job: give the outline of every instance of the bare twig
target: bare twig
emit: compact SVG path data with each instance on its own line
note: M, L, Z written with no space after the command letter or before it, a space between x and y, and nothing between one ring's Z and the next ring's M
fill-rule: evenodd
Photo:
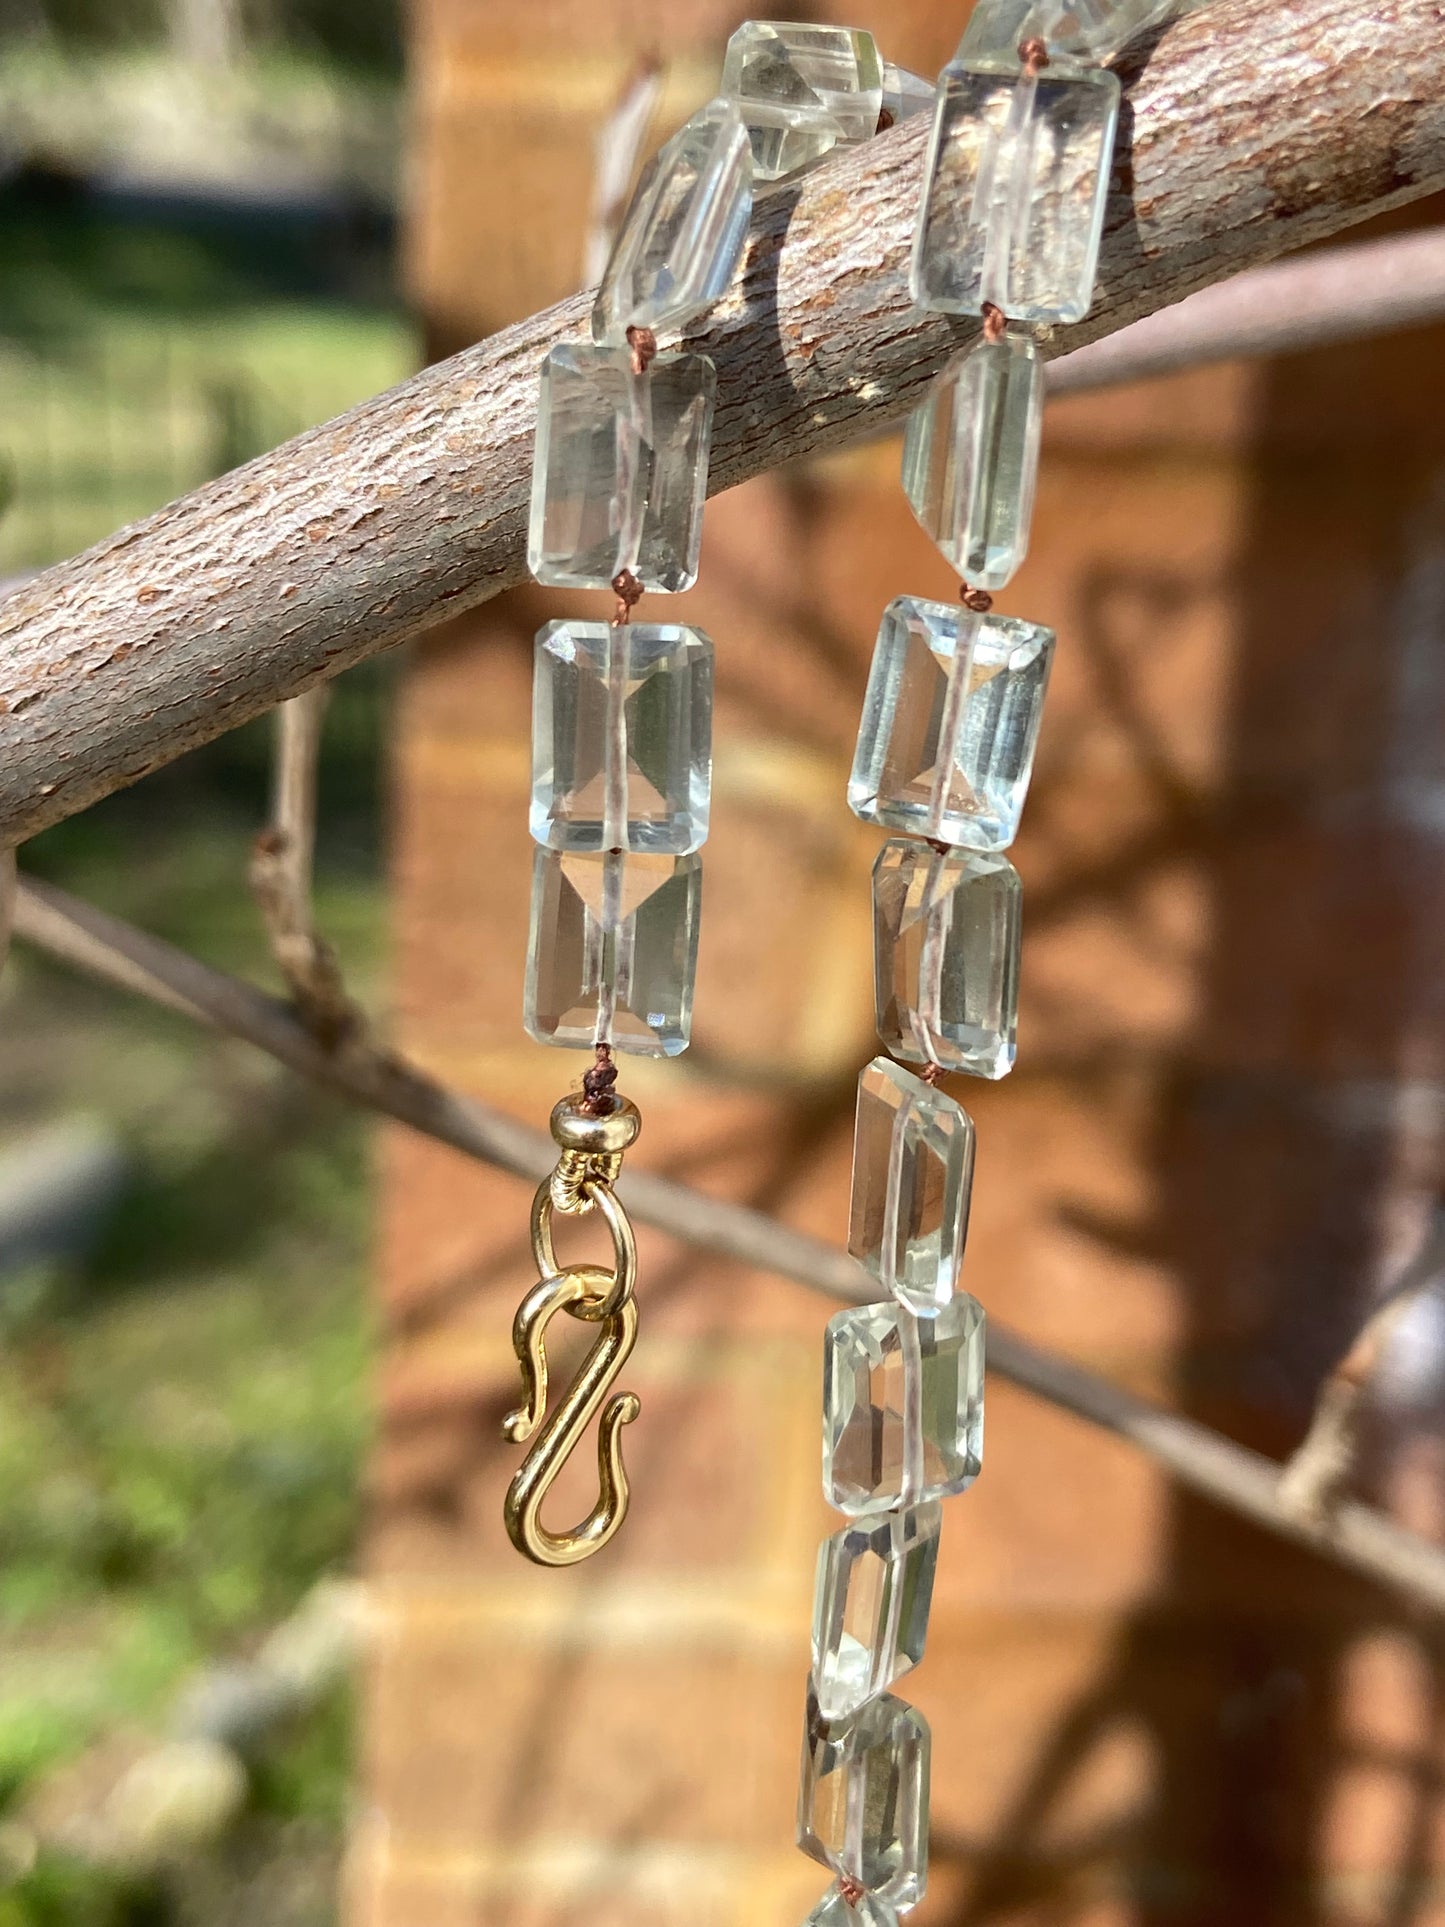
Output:
M604 272L627 204L633 176L661 92L662 64L656 53L642 55L625 81L617 101L596 136L593 198L584 250L583 285L595 286Z
M316 820L316 790L321 734L331 689L324 682L279 706L277 711L272 822L254 843L249 869L250 886L267 927L273 955L290 989L300 1017L321 1043L331 1046L360 1026L361 1014L346 994L336 954L314 927L312 893Z
M359 1040L346 1040L334 1052L323 1049L285 1005L50 885L27 880L21 884L16 926L18 934L101 980L159 999L230 1035L245 1039L321 1085L469 1155L536 1181L551 1168L556 1150L549 1136L451 1091ZM1187 1418L1162 1410L994 1323L989 1334L989 1368L1020 1387L1131 1443L1189 1488L1281 1535L1403 1593L1434 1612L1445 1612L1445 1552L1401 1529L1373 1508L1343 1502L1326 1520L1310 1521L1285 1510L1278 1498L1279 1466ZM651 1173L629 1173L621 1192L635 1216L684 1242L785 1277L836 1299L865 1303L873 1293L853 1258L755 1211L709 1197Z
M13 843L354 662L522 581L539 362L553 343L585 334L590 295L577 295L268 454L0 598L0 843ZM1088 317L1050 345L1080 347L1224 278L1445 185L1445 47L1436 0L1215 0L1126 57L1130 128L1107 208L1097 297ZM948 357L975 336L976 322L914 309L907 275L928 117L918 115L759 201L739 282L692 340L716 362L719 383L709 482L714 492L808 454L839 446L911 409Z
M1287 353L1371 336L1445 319L1445 229L1436 228L1331 249L1258 268L1203 290L1051 363L1047 371L1050 393L1070 393L1125 383L1219 360Z
M313 881L317 814L317 790L321 740L331 692L329 684L321 684L280 706L276 714L276 735L273 768L272 825L287 844L284 859L285 887L295 900L299 915L307 914Z
M1373 1307L1346 1353L1323 1382L1308 1433L1279 1475L1278 1494L1282 1507L1295 1517L1319 1523L1335 1510L1355 1468L1366 1401L1380 1364L1400 1319L1419 1296L1439 1279L1445 1267L1445 1203L1436 1204L1419 1251Z

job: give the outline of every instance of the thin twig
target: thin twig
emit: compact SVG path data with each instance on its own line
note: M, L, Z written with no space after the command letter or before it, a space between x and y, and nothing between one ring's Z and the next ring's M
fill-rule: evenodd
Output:
M1353 1474L1359 1450L1361 1425L1370 1390L1395 1328L1408 1308L1439 1279L1445 1267L1445 1202L1436 1204L1419 1251L1370 1311L1349 1348L1323 1382L1307 1434L1281 1472L1278 1489L1280 1504L1292 1515L1314 1523L1325 1519L1337 1506Z
M362 1016L345 991L338 958L314 926L312 894L317 812L316 797L320 742L331 687L323 682L277 708L272 821L254 843L249 868L249 883L266 925L273 956L288 985L301 1019L321 1043L331 1046L360 1027Z
M1445 229L1435 228L1339 247L1260 267L1202 290L1047 365L1050 393L1073 393L1130 382L1222 360L1289 353L1410 328L1445 318Z
M446 1088L357 1038L326 1051L284 1004L46 883L22 881L15 922L18 934L95 977L158 1000L265 1051L302 1075L468 1155L536 1181L551 1168L556 1152L550 1137ZM994 1323L989 1336L989 1367L1012 1383L1131 1443L1188 1487L1261 1526L1393 1588L1435 1612L1445 1612L1445 1552L1397 1526L1375 1509L1345 1501L1325 1521L1302 1520L1280 1505L1278 1465L1187 1418L1163 1410ZM874 1294L852 1257L745 1207L723 1202L651 1173L631 1173L619 1187L629 1209L641 1220L685 1242L789 1279L836 1299L864 1303Z
M332 687L323 683L281 706L276 713L276 737L273 767L272 823L288 843L284 866L288 885L302 914L308 911L313 880L317 816L317 788L322 735Z
M600 128L595 141L594 188L583 258L583 286L596 286L605 270L620 223L627 206L633 177L661 90L663 65L655 52L643 53L627 77L615 105Z

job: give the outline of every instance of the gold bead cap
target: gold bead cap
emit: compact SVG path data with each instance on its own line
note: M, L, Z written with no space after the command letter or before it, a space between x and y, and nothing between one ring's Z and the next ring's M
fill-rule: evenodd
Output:
M554 1206L569 1216L589 1211L594 1203L589 1186L599 1183L610 1186L618 1179L625 1151L635 1142L641 1130L641 1116L635 1105L626 1098L614 1097L612 1109L604 1114L593 1114L585 1109L583 1100L570 1095L555 1105L550 1118L552 1134L561 1151L550 1183Z
M614 1096L612 1109L601 1115L594 1115L583 1108L583 1100L573 1094L560 1099L551 1112L550 1127L554 1139L562 1149L590 1156L620 1157L636 1142L641 1130L641 1115L636 1105L626 1097Z

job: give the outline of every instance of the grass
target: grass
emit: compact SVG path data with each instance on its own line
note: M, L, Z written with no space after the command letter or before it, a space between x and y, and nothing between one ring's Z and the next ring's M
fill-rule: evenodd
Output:
M315 311L299 316L277 303L203 320L121 320L97 337L54 335L44 342L0 337L0 574L23 572L89 546L128 522L393 382L407 363L409 336L391 316Z
M46 180L0 202L0 575L32 569L78 551L152 509L397 381L415 364L415 337L407 318L384 302L338 296L334 281L349 276L371 290L381 271L380 235L353 250L345 221L321 208L261 217L200 203L176 226L96 201L70 182Z
M319 1575L352 1562L367 1430L369 1189L365 1124L252 1053L67 976L21 950L8 967L0 1009L0 1130L18 1140L58 1115L99 1117L123 1145L129 1177L97 1242L82 1259L0 1278L0 1794L17 1801L47 1771L118 1729L161 1730L180 1686L198 1666L240 1652L285 1615ZM226 966L268 975L240 887L247 824L216 793L167 832L152 823L135 879L77 827L36 845L34 868L125 909ZM339 1836L337 1790L348 1770L347 1721L342 1709L270 1763L248 1838L272 1840L279 1864L300 1832L310 1855L334 1858ZM162 1914L155 1896L47 1863L0 1899L0 1927L8 1922L185 1920L173 1891ZM358 989L374 989L379 919L376 889L332 857L320 895L322 916L343 938ZM140 828L147 800L137 793L112 812Z
M180 1687L197 1666L241 1652L289 1611L319 1575L351 1564L368 1422L367 1258L371 1209L364 1121L247 1050L70 976L20 948L0 984L0 1150L60 1116L99 1118L123 1146L129 1177L96 1243L81 1259L0 1277L0 1798L20 1801L37 1778L118 1728L160 1731ZM273 981L242 883L247 836L262 818L262 731L235 737L33 844L27 866L128 914L223 966ZM347 689L322 792L353 803L332 812L320 868L319 909L362 996L376 995L381 923L367 785L353 764L364 734L349 711L382 709L380 678ZM244 1838L248 1882L302 1859L334 1861L349 1750L345 1707L269 1761ZM174 1882L162 1898L50 1862L0 1896L0 1924L63 1921L107 1927L189 1919Z
M352 1562L367 1434L369 1177L365 1123L252 1053L63 972L19 948L0 979L0 1154L62 1118L96 1119L122 1148L126 1178L112 1210L83 1254L0 1275L0 1927L217 1927L265 1917L269 1927L318 1927L327 1920L350 1765L350 1709L343 1698L262 1761L246 1823L220 1854L158 1885L138 1886L54 1858L4 1874L4 1818L44 1776L117 1730L162 1731L178 1690L195 1667L242 1652L291 1609L319 1575ZM394 312L309 288L288 241L110 226L83 207L1 203L0 326L0 446L9 460L10 508L0 514L0 570L42 565L291 431L399 378L415 359L411 332ZM34 841L24 864L224 966L274 983L243 882L248 841L265 818L270 730L249 726ZM389 676L371 668L339 684L326 732L318 908L361 997L375 997L382 961L380 778Z

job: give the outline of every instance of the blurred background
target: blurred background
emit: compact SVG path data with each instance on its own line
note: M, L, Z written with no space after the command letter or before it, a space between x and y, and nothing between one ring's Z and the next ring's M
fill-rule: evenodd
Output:
M525 1569L501 1533L512 1308L528 1285L524 1186L343 1110L250 1053L63 974L23 948L0 983L0 1924L353 1927L796 1927L826 1883L791 1843L814 1547L830 1522L816 1490L821 1301L646 1237L632 1520L606 1557L570 1575ZM980 1137L967 1283L1002 1322L1280 1459L1303 1437L1318 1385L1376 1296L1429 1245L1440 1193L1445 667L1445 331L1201 371L1051 409L1032 554L1004 606L1061 634L1024 835L1025 957L1019 1069L1003 1086L962 1090ZM580 284L596 248L596 141L644 84L648 153L711 91L739 9L708 0L252 0L0 0L0 578L30 571ZM986 1477L949 1511L927 1662L907 1686L934 1726L932 1888L919 1927L1445 1923L1441 1629L1388 1596L1185 1496L1122 1445L996 1384ZM694 1049L680 1063L626 1066L649 1164L842 1241L855 1071L872 1052L868 873L877 843L842 798L877 614L897 592L950 596L951 578L906 509L893 437L769 477L710 505L700 585L674 607L718 642L718 750ZM339 681L326 725L317 910L357 996L420 1064L538 1124L581 1067L521 1036L531 634L549 616L602 613L599 599L527 589ZM24 864L229 969L275 984L244 868L266 810L270 730L252 726L35 840ZM1432 1283L1397 1330L1373 1394L1357 1488L1438 1541L1445 1303ZM924 0L876 0L867 21L890 58L929 75L952 53L963 19ZM246 1741L241 1785L196 1742L219 1704ZM307 1687L283 1718L255 1711L256 1679L278 1656Z
M249 1054L15 954L0 992L0 1922L330 1921L353 1750L350 1686L320 1692L311 1715L256 1761L246 1816L220 1852L157 1880L148 1863L220 1796L182 1753L122 1845L84 1838L126 1768L169 1734L181 1696L283 1625L320 1578L354 1570L369 1413L368 1233L372 1210L365 1124ZM2 0L0 31L0 579L42 567L410 372L420 352L396 266L403 103L402 28L392 0L237 5L231 0ZM266 947L244 886L246 850L266 811L270 730L265 724L235 734L28 846L27 866L110 905L227 968L267 975ZM381 993L381 756L391 665L377 665L339 687L328 723L318 892L359 996Z

